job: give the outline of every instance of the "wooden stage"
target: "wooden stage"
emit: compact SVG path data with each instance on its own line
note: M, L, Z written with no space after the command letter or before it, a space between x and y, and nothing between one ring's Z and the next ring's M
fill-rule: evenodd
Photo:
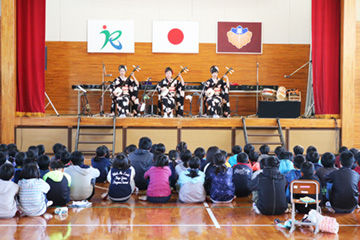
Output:
M150 137L154 143L164 143L168 151L175 148L178 142L183 141L187 142L189 147L192 151L199 147L207 148L214 145L229 152L234 145L245 145L242 117L237 117L216 119L188 117L181 118L140 117L136 118L116 118L116 137L115 152L121 152L129 144L138 144L139 138L146 136ZM76 115L58 117L48 115L44 117L16 117L15 130L16 142L20 149L25 150L31 145L44 144L47 153L51 153L52 145L59 142L67 146L69 151L73 151L75 147L76 130L78 119ZM307 119L303 118L289 119L280 119L286 146L289 149L298 144L306 147L310 145L317 146L320 153L328 151L336 153L340 144L341 120L325 119ZM113 117L96 117L82 116L81 121L82 131L90 133L112 133ZM245 118L248 132L258 134L271 134L276 133L276 119L254 118ZM254 137L250 142L279 142L279 138ZM105 139L87 137L84 141L110 141ZM86 146L94 150L98 145L94 144ZM272 150L277 146L273 145Z
M61 217L55 214L55 207L48 208L46 217L17 217L9 219L0 219L1 239L24 239L29 240L52 239L165 239L274 239L322 239L331 240L344 239L348 240L359 239L360 233L359 223L360 219L360 213L358 209L350 214L332 214L327 209L323 209L323 215L336 218L340 225L339 234L321 233L313 234L311 229L306 227L298 228L290 235L289 230L276 227L274 223L274 219L286 220L292 217L290 213L274 216L257 215L252 210L251 198L238 198L228 204L213 204L209 202L194 204L185 204L179 203L177 194L173 194L169 202L165 204L155 204L138 200L138 196L144 196L144 192L132 196L127 203L113 203L108 200L101 200L100 195L106 191L97 187L95 195L92 200L93 206L85 209L69 208L68 216ZM303 215L298 215L296 219L301 219ZM101 187L107 187L104 183Z

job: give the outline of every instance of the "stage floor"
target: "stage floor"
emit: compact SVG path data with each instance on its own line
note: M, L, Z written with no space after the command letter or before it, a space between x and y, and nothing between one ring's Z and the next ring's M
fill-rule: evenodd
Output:
M173 194L169 202L165 204L155 204L138 200L139 196L143 196L145 192L132 196L127 203L112 203L108 200L101 200L100 195L107 190L97 188L95 195L92 200L93 206L85 209L69 208L68 216L60 217L54 214L55 207L51 207L47 210L46 219L42 217L17 217L9 219L0 219L0 230L2 234L2 239L25 239L29 240L50 239L270 239L325 239L329 240L346 239L357 239L360 234L360 213L358 209L350 214L334 214L323 208L322 214L326 216L335 217L340 225L339 234L333 234L320 232L315 236L310 228L302 227L289 234L289 230L275 227L274 219L286 220L292 217L289 213L273 216L257 215L251 210L252 203L250 197L236 199L230 204L213 204L208 201L197 204L185 204L179 203L177 194ZM301 219L303 215L298 215L296 219ZM101 187L107 187L103 183Z

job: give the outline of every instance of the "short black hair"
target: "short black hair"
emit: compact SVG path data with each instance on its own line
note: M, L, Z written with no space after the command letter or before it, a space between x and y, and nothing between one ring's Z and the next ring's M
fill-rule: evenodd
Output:
M1 151L0 154L0 166L4 164L6 161L6 153Z
M8 149L6 144L0 144L0 150L1 152L5 152L6 153Z
M60 159L64 165L66 165L71 161L70 156L71 158L71 153L67 151L61 151L60 154L60 158L56 160L59 160Z
M188 167L188 161L191 159L192 155L192 154L190 150L187 150L180 152L180 158L182 162L183 162L185 167Z
M216 175L220 173L220 172L224 172L226 169L226 168L225 164L226 160L225 156L221 153L216 153L214 156L214 163L216 167L215 169L215 173Z
M339 149L339 154L341 154L343 152L348 150L349 149L345 146L341 146Z
M137 148L135 144L130 144L132 145L128 145L124 150L125 153L129 154L135 151Z
M262 169L266 166L265 165L266 158L262 158L259 163L260 165L260 169Z
M61 169L64 168L64 165L62 161L60 160L54 160L50 161L50 168L53 170L57 169Z
M228 155L228 153L224 150L220 149L220 153L222 153L225 157L226 159Z
M232 147L232 153L235 154L240 154L238 153L242 152L242 147L238 145L236 145Z
M350 168L352 167L355 161L353 154L348 150L343 151L340 155L340 161L343 167Z
M45 152L45 148L43 144L40 144L36 146L38 150L38 154L39 156L44 154Z
M200 147L199 147L195 149L194 154L194 155L200 159L203 159L205 157L205 153L206 153L204 148Z
M28 149L29 150L33 150L36 154L37 157L39 154L39 150L36 146L32 145L33 146L29 146Z
M301 169L301 165L305 162L306 162L305 157L301 154L299 154L295 156L293 162L295 168L300 169Z
M301 167L301 171L305 177L306 176L313 175L315 170L314 166L312 162L304 162Z
M100 159L106 157L107 151L105 147L107 146L103 145L100 145L102 146L98 146L96 150L96 157L95 155L94 160L95 162L99 162L102 160Z
M15 156L15 160L16 166L18 166L22 167L25 159L26 157L26 153L24 152L18 152Z
M189 163L189 167L192 169L198 169L200 166L201 162L200 158L199 158L195 156L191 158L190 157Z
M351 148L350 150L353 154L354 156L360 151L356 148Z
M180 152L185 151L183 150L187 150L188 147L186 143L187 142L181 141L183 142L179 142L176 147L176 150Z
M25 164L22 168L19 178L20 180L23 179L40 178L40 173L38 167L36 163L28 163L30 164Z
M327 152L323 154L321 158L321 163L323 166L323 167L327 168L334 167L335 162L335 158L336 159L334 154L329 152Z
M253 145L248 143L248 145L247 143L244 147L244 152L249 155L249 153L254 151L255 149Z
M156 144L155 149L155 151L159 153L159 152L164 153L166 152L166 148L164 144L162 143L158 143L160 144Z
M70 159L72 161L73 165L82 165L84 162L84 156L82 152L78 151L74 151L72 154L71 152Z
M15 156L18 151L16 148L10 148L8 151L8 156L14 158L15 158Z
M265 163L265 167L269 167L272 168L274 167L279 168L280 164L280 162L278 158L273 156L266 158Z
M55 143L52 148L54 154L56 154L58 151L63 150L64 146L60 143Z
M319 153L315 151L310 151L312 152L309 152L306 156L307 161L314 163L317 163L318 162L320 157Z
M291 160L292 162L293 157L293 153L291 152L285 151L283 151L279 153L278 158L278 159L283 160Z
M317 152L317 148L314 146L311 145L307 147L309 148L306 149L306 154L307 154L313 151Z
M18 150L17 145L15 143L11 143L7 145L7 150L13 149L14 148Z
M214 163L214 156L216 153L220 153L220 149L216 146L212 146L210 147L209 147L206 153L206 162L209 163Z
M268 154L270 151L270 147L267 145L266 144L262 145L259 149L260 153L263 154Z
M238 154L237 157L237 163L247 163L249 159L247 154L244 152L242 152Z
M38 165L40 170L48 170L50 162L50 159L48 155L41 155L38 160Z
M0 165L0 178L1 180L8 181L13 177L15 170L13 165L8 163L7 163Z
M33 159L34 161L37 160L37 156L38 157L36 152L33 150L29 149L26 153L26 158Z
M249 154L249 158L251 162L256 162L258 160L259 156L259 154L258 153L254 151L255 152L250 152Z
M279 146L275 148L274 152L277 157L280 153L281 152L286 151L285 148L281 147L283 146Z
M126 154L122 153L121 153L117 155L116 156L113 161L112 166L112 167L116 169L125 170L129 168L130 166L130 162Z
M175 150L170 150L168 154L170 160L173 161L177 160L179 157L179 153Z
M139 144L139 149L143 149L148 150L151 148L152 144L152 142L150 138L146 137L142 137L141 139L140 137Z
M360 166L360 152L356 153L354 157L359 166Z
M155 167L162 167L167 166L169 165L169 161L167 156L164 154L160 154L156 156L155 159Z
M302 155L304 152L304 147L300 145L297 145L293 147L293 151L295 155L300 155L298 154Z

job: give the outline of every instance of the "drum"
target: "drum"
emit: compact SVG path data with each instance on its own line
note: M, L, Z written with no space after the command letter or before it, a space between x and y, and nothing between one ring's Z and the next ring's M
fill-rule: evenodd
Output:
M285 101L287 100L287 96L286 94L287 92L285 87L281 86L280 86L277 91L277 96L276 94L277 100L278 101Z
M269 88L264 88L262 91L262 96L265 98L275 98L276 96L276 90Z

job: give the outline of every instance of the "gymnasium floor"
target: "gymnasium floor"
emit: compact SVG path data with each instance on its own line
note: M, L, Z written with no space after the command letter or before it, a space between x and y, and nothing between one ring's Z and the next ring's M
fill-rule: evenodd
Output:
M127 203L119 204L101 200L101 195L105 190L98 188L92 202L94 206L85 209L69 208L68 216L63 219L54 214L55 207L50 207L47 212L46 217L25 217L0 220L0 239L23 239L30 240L49 239L53 240L70 239L269 239L360 239L359 225L360 211L358 210L351 214L337 214L336 218L340 225L339 235L323 233L313 234L310 228L298 228L292 235L288 234L289 230L279 229L274 226L274 219L284 220L290 218L290 213L278 216L265 216L255 214L251 209L251 198L238 198L230 204L214 204L207 202L200 204L182 204L177 201L178 196L174 193L169 203L163 204L154 204L138 200L138 196L143 196L146 192L141 192L137 195L133 195ZM323 214L329 216L335 216L324 209ZM107 187L103 183L100 187Z

